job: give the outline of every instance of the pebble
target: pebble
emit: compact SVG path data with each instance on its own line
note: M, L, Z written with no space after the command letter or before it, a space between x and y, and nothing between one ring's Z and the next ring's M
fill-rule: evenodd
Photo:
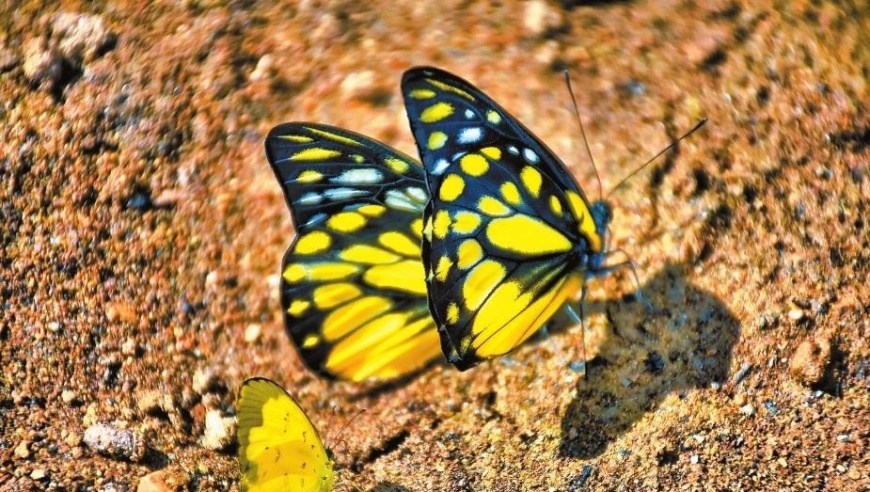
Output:
M131 430L119 428L109 424L97 424L89 427L84 432L83 441L87 446L104 455L133 462L138 462L144 458L146 447L143 436Z
M54 16L51 33L59 38L58 48L62 56L71 63L78 64L96 59L103 49L112 42L113 35L107 30L101 17L94 15L71 13L59 13Z
M77 394L74 390L64 389L61 394L61 400L66 404L68 404L72 402L77 398Z
M751 363L743 363L740 369L734 377L734 384L739 384L748 374L752 367Z
M261 325L257 323L251 323L245 328L244 335L244 340L249 343L256 342L260 338L261 332Z
M199 368L194 373L192 377L192 387L194 391L199 394L205 394L213 386L217 379L213 369L209 368Z
M48 477L48 472L46 469L40 468L36 468L31 472L30 477L31 479L36 480L41 480Z
M171 466L161 470L156 471L142 477L139 482L137 488L137 492L174 492L180 490L187 490L190 484L191 478L188 474L179 468Z
M236 430L236 422L235 418L229 417L224 417L220 410L216 409L212 409L207 412L205 418L205 428L203 436L201 440L201 445L207 449L214 450L221 450L228 446L233 440Z
M791 361L789 372L793 379L803 385L809 387L820 383L823 379L825 375L825 370L830 361L832 354L830 340L824 336L818 336L813 339L803 341L796 349Z
M30 456L29 441L23 440L15 448L13 452L16 457L20 459L26 459Z
M755 408L751 403L745 405L740 408L740 412L748 416L751 416L755 414Z
M33 39L24 46L24 58L23 71L31 83L38 84L53 85L61 79L63 59L57 49L45 47L40 39Z

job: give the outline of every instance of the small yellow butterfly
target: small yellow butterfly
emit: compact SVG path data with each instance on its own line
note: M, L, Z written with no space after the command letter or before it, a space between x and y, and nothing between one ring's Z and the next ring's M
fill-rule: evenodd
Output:
M238 456L242 474L241 490L253 492L328 492L334 489L334 476L332 455L324 446L318 433L305 413L295 400L278 384L268 379L256 377L247 379L241 387L238 404Z

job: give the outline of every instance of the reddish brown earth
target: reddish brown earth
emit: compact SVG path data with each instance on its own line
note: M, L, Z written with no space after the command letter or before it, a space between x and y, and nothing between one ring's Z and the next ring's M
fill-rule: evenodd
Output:
M643 2L387 2L200 2L56 2L4 2L0 15L0 490L131 490L160 480L168 490L233 490L239 486L233 445L204 445L205 415L232 417L238 384L252 374L275 378L299 399L338 454L341 490L865 490L869 489L870 389L870 231L869 17L865 2L673 1ZM388 388L324 382L303 368L283 331L276 289L280 257L294 234L280 191L263 156L263 136L276 123L301 119L346 127L414 152L398 89L402 70L417 64L439 65L473 81L510 110L563 157L592 198L598 194L560 71L569 68L605 191L701 117L710 118L707 126L614 195L613 243L637 261L642 290L664 313L652 314L630 299L635 283L626 271L591 283L586 352L595 356L586 379L565 368L564 360L579 357L583 332L576 326L531 341L511 356L462 373L439 364ZM137 442L108 456L83 443L85 430L97 424L132 433Z

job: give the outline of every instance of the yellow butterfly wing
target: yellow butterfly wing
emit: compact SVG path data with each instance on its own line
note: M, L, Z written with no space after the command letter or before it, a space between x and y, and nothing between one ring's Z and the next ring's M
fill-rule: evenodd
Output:
M333 490L334 484L333 462L318 433L303 410L281 386L265 378L251 378L244 382L240 391L237 411L238 427L238 455L242 476L241 485L242 491L257 492L327 492Z

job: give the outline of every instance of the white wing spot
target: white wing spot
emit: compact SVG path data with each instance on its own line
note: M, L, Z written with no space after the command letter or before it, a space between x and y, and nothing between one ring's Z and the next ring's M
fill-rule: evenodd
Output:
M300 196L295 202L302 205L312 205L321 203L323 199L323 196L317 193L313 192L309 192Z
M359 168L344 171L339 176L335 177L330 180L332 183L349 184L375 184L383 181L383 175L379 170L370 168Z
M466 109L464 113L465 117L468 119L472 119L475 117L475 113L470 109Z
M334 188L326 190L324 193L325 197L333 201L337 201L349 199L359 196L365 195L369 194L367 192L362 190L351 188Z
M409 187L405 190L407 195L415 199L421 203L425 204L428 200L428 193L421 188L417 187Z
M515 146L511 145L507 147L507 151L511 154L515 155L519 155L519 151L518 150Z
M420 203L413 201L405 194L397 190L388 190L386 193L385 200L386 204L392 208L397 209L411 211L420 211L422 208Z
M523 149L523 156L526 161L531 164L535 164L539 161L539 157L538 156L535 152L528 148L524 148L526 149Z
M472 144L478 142L482 139L483 135L483 130L479 127L469 127L461 130L458 137L458 143L463 144Z
M432 175L442 175L450 165L448 161L442 158L436 161L432 171Z

